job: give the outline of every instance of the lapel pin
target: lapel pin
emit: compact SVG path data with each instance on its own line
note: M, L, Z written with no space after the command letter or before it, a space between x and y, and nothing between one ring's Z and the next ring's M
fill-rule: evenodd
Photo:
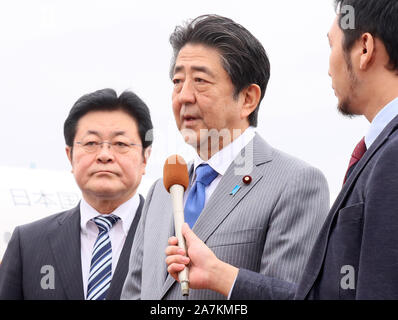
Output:
M237 192L241 187L238 185L237 184L231 192L230 195L235 195Z
M245 176L244 176L242 180L244 184L248 185L249 184L252 182L252 177L248 175L247 175Z

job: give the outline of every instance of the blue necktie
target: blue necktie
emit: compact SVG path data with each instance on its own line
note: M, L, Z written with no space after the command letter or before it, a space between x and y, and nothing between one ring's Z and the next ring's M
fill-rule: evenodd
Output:
M192 228L203 209L205 204L205 189L219 174L214 170L207 164L203 164L198 166L196 170L196 180L193 186L189 192L184 211L185 221L189 224L190 228Z
M109 236L109 231L112 227L120 218L111 214L109 215L103 215L95 217L93 220L98 227L99 233L93 249L91 264L88 282L87 296L86 300L105 300L107 292L110 286L112 277L112 253L111 242Z

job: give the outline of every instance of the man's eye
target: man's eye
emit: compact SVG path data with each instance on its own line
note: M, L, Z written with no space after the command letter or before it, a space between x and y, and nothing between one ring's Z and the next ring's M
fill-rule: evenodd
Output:
M195 78L194 80L196 85L200 86L204 86L209 84L209 81L206 80L202 78Z
M118 147L128 147L128 144L127 144L123 142L114 142L113 144Z
M99 145L99 143L95 141L87 141L89 142L85 142L84 145L85 146L95 146Z
M179 79L174 79L171 81L175 84L174 85L180 84L178 83L181 83L181 80Z

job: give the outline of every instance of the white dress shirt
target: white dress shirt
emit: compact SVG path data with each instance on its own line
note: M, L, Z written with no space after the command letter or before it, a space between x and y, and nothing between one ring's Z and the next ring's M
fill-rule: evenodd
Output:
M187 191L184 195L184 207L188 196L189 192L193 185L196 179L196 170L199 165L206 163L214 170L218 173L218 176L214 179L210 185L205 188L205 205L216 188L228 168L244 147L254 138L255 134L255 128L250 126L238 137L229 144L219 151L212 156L209 160L205 161L199 157L199 156L196 152L193 160L194 162L194 175L192 181Z
M255 134L255 128L250 126L238 137L233 141L215 154L207 161L205 161L199 157L199 155L195 153L194 160L194 176L190 185L188 189L184 194L184 207L186 202L190 189L194 183L196 178L196 168L201 164L206 163L215 170L219 175L214 179L210 185L205 188L205 205L216 188L228 168L232 163L244 147L254 138ZM228 296L228 300L229 300L234 283Z
M384 108L380 110L373 120L365 137L365 143L368 150L370 147L384 129L392 119L398 115L398 97L385 106Z
M97 225L91 220L100 214L82 198L80 204L81 226L80 224L81 230L80 234L81 238L81 252L82 274L84 292L84 296L86 299L88 282L91 263L92 253L93 248L99 232ZM139 194L135 194L132 198L121 205L111 213L121 218L110 230L109 235L112 247L112 275L114 274L123 246L132 222L134 218L140 202Z

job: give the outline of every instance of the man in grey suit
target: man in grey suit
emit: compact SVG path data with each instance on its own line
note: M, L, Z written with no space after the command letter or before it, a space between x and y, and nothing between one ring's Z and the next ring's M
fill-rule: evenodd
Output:
M72 171L83 196L81 201L77 207L16 228L9 243L0 267L0 299L57 299L90 300L119 299L128 267L128 261L137 225L140 218L144 200L136 191L144 173L150 152L151 142L145 140L148 130L153 128L148 108L142 100L132 92L124 92L118 97L113 89L104 89L83 96L73 106L64 124L64 132L66 144L66 152L72 166Z
M273 148L255 132L260 101L264 95L270 74L270 65L264 49L260 43L250 32L230 19L214 15L206 15L195 19L185 26L177 27L169 39L175 52L170 75L174 84L172 104L177 126L187 143L195 148L197 155L189 167L190 184L184 197L185 207L185 219L193 228L198 237L212 249L216 256L232 265L294 282L298 280L329 207L329 197L327 183L321 172L305 163ZM168 239L174 232L171 200L160 179L153 185L148 194L131 253L129 270L122 293L122 299L183 299L179 285L167 272L165 251ZM209 290L191 290L188 299L222 299L223 295Z
M171 238L167 249L169 270L174 277L189 262L193 275L190 285L215 290L233 299L282 299L375 300L398 299L398 279L397 275L398 247L398 106L398 2L394 0L335 0L337 14L328 33L331 50L329 68L333 88L338 100L338 110L346 116L363 115L370 123L367 133L360 141L352 154L346 174L342 174L343 186L327 217L299 282L295 283L284 281L242 268L239 271L219 260L185 224L183 232L187 242L189 259L182 257L186 253L176 247L176 238Z

